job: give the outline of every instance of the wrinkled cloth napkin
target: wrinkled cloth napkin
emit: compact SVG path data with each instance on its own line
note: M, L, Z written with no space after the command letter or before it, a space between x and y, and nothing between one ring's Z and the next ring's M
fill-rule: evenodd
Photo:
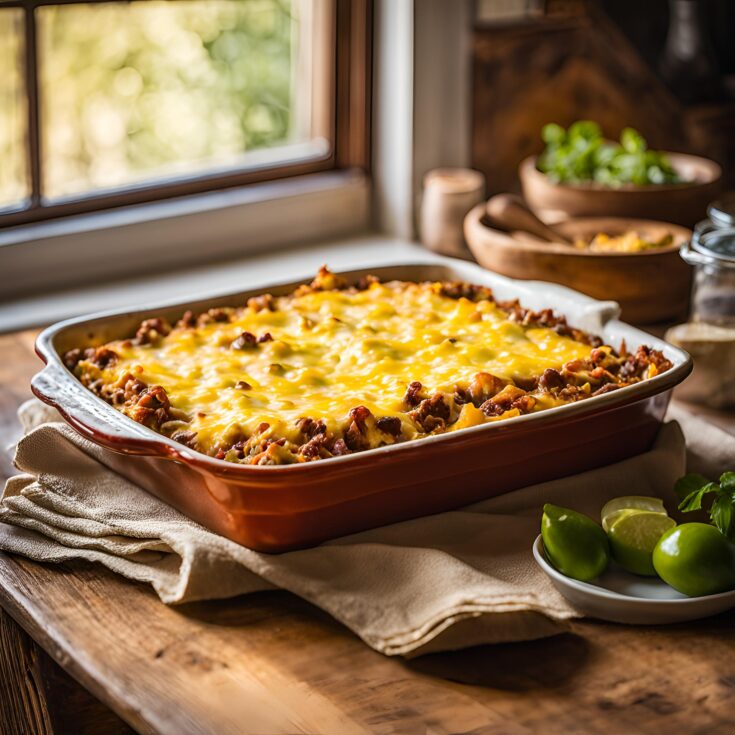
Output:
M0 502L0 549L49 563L81 558L98 562L124 577L151 584L163 603L222 598L274 588L289 590L332 614L373 648L385 654L410 656L486 643L533 639L562 632L579 613L558 593L532 558L531 545L538 532L542 504L551 501L596 516L607 499L624 494L656 494L673 506L672 484L686 470L685 434L689 448L689 469L715 476L735 455L735 437L682 411L663 427L652 450L611 466L527 488L458 510L358 533L309 549L277 555L257 553L210 532L104 466L105 450L82 438L52 409L34 400L21 407L20 416L26 433L16 448L15 463L22 474L9 479Z

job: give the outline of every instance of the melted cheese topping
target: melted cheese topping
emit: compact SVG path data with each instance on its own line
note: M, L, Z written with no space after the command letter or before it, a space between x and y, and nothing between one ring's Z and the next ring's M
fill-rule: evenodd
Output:
M208 452L234 435L250 435L261 422L267 422L284 437L296 436L295 422L302 417L325 420L330 431L343 425L350 409L363 404L376 416L398 416L405 420L403 398L410 382L420 380L429 394L466 386L480 370L511 380L541 375L546 368L559 369L566 361L589 356L590 346L544 328L525 327L512 321L492 302L448 298L431 286L408 283L373 283L365 291L323 291L275 299L276 311L242 308L229 323L214 322L193 328L177 328L155 344L139 345L124 340L108 344L119 356L117 364L100 372L107 382L129 371L150 385L163 385L173 406L188 413L200 450ZM274 339L239 351L230 345L244 331L260 337L268 331ZM466 412L452 429L480 422ZM252 389L235 388L237 381L246 381Z

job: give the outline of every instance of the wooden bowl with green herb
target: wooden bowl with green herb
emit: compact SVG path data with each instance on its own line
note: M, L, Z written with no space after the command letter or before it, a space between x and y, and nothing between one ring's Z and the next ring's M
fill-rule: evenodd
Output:
M641 135L628 127L622 131L620 143L605 140L597 124L587 121L579 121L566 130L553 123L544 127L542 134L546 147L541 155L527 158L520 164L519 174L525 200L543 220L552 221L579 216L615 216L654 219L691 227L705 216L707 204L720 192L722 172L720 166L711 160L693 155L650 150Z

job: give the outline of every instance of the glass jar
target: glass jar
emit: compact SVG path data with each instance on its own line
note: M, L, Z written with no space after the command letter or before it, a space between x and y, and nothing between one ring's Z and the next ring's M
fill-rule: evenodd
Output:
M693 282L692 301L692 320L722 326L735 327L735 226L718 228L710 210L710 227L705 227L703 223L699 223L690 243L683 244L680 250L681 257L695 269Z
M693 231L693 241L696 244L702 236L714 230L735 228L735 192L730 192L725 194L719 199L709 204L707 210L708 218L701 221L696 224Z

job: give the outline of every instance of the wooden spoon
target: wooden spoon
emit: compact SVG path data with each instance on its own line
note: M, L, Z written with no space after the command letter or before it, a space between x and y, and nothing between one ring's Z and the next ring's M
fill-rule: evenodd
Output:
M511 194L501 194L491 197L486 204L486 213L494 221L510 231L519 230L533 235L545 241L572 244L571 240L551 226L541 221L519 196Z

